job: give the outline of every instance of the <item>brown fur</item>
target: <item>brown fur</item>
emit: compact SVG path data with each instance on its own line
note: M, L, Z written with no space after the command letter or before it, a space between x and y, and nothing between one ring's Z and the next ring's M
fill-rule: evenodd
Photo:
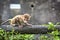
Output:
M30 15L26 13L27 14L21 15L17 15L11 19L7 19L11 21L9 21L10 23L10 25L15 26L16 24L20 26L27 25L32 25L27 22L30 20L31 16Z

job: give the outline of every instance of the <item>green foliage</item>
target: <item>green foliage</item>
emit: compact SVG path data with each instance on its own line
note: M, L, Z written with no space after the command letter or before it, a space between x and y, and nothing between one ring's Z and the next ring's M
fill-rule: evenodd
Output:
M40 40L60 40L60 37L59 36L55 36L49 35L51 36L45 35L41 35L40 38Z
M7 32L4 30L0 28L0 40L33 40L34 39L33 35L34 36L33 34L21 34L17 32L14 32L14 30L10 31L12 32Z
M40 40L47 40L49 38L47 36L41 35L40 38Z
M4 30L0 28L0 40L34 40L34 35L32 34L21 34L17 32L13 32L15 31L13 28L11 32L7 32ZM42 35L40 36L40 40L60 40L60 36L58 36L60 33L55 27L55 26L60 24L60 23L58 23L55 25L51 22L50 22L46 25L44 25L48 27L48 30L53 30L51 32L47 32L47 34L51 35L50 36L46 35Z
M56 26L60 24L60 22L56 23L56 25L55 25L51 22L49 22L48 25L46 25L48 28L48 30L53 30L51 32L47 32L47 34L51 35L51 37L49 37L45 35L41 35L40 38L42 40L60 40L59 36L58 36L60 33L55 27Z
M52 30L53 31L49 34L56 36L54 35L59 35L59 32L55 27L57 24L54 26L55 25L51 22L49 22L48 26L48 30Z
M55 29L54 26L55 25L51 22L49 22L48 25L48 30L51 30L49 29L54 30Z

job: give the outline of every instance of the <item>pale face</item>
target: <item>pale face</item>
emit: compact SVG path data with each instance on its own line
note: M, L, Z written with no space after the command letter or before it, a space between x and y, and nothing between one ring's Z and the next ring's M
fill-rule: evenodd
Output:
M29 21L31 17L29 15L27 18L26 16L24 20Z

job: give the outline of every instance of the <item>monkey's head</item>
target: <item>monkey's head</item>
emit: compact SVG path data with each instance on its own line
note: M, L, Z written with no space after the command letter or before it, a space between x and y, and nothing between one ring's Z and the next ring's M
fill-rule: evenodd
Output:
M27 13L23 15L25 16L24 17L26 21L30 20L31 16Z

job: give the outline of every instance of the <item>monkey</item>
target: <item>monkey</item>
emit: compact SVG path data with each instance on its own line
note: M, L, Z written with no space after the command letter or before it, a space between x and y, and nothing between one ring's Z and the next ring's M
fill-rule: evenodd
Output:
M28 21L30 20L31 16L27 13L26 13L22 15L16 15L16 16L12 18L7 20L8 21L6 21L1 24L7 23L5 22L9 21L10 25L15 26L16 24L20 27L24 27L22 26L27 25L31 26L33 24L29 24Z

